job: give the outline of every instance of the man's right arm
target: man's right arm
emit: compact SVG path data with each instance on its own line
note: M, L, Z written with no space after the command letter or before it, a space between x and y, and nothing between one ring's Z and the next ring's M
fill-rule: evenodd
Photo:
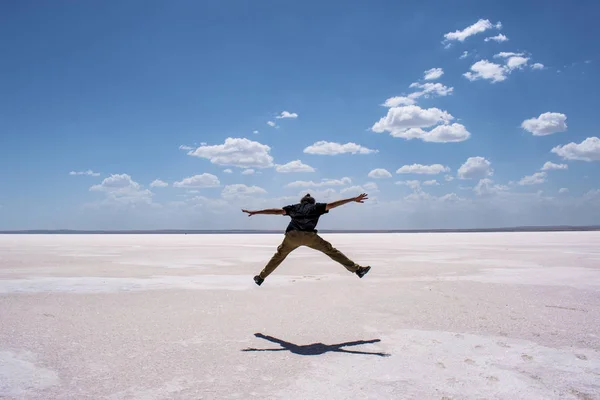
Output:
M326 204L326 211L330 211L329 210L340 206L348 203L353 202L363 203L365 201L364 200L368 199L367 194L364 193L360 195L355 197L340 200L329 203Z

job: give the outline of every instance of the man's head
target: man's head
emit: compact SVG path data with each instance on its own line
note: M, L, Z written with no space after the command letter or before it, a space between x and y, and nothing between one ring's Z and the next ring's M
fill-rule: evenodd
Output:
M301 200L301 204L307 203L310 204L315 204L315 200L310 194L306 194Z

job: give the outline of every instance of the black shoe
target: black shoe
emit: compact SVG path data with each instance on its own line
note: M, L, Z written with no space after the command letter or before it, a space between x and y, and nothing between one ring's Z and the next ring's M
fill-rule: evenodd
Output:
M262 278L258 275L257 274L254 278L255 283L259 286L263 283L264 279Z
M368 273L371 268L372 267L369 266L365 267L359 267L357 271L355 273L361 278Z

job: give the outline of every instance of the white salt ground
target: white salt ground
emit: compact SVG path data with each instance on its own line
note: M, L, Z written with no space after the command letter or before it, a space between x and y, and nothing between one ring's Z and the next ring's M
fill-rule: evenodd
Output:
M447 399L600 399L600 232L548 233L380 234L322 234L355 261L374 266L365 278L359 279L325 256L310 249L298 249L258 288L252 280L282 240L280 235L0 235L0 399Z

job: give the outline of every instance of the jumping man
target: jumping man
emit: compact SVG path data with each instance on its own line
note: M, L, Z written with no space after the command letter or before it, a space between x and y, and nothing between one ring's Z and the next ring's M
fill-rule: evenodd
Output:
M281 208L269 209L255 211L241 210L250 216L258 214L281 215L289 215L291 219L282 242L278 247L276 252L261 272L254 279L255 283L260 286L266 277L274 271L292 251L301 246L306 246L322 252L345 267L349 271L362 278L371 268L370 266L364 267L355 263L317 234L316 226L321 215L328 213L330 209L352 202L363 203L368 197L364 193L359 196L327 203L316 203L314 198L309 194L305 195L299 203Z

